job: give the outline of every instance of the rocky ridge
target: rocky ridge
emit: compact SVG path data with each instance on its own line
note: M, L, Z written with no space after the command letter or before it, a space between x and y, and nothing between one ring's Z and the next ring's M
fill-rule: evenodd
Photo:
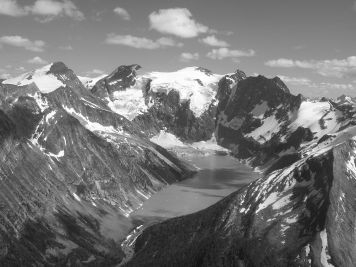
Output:
M47 265L112 265L121 261L120 243L123 238L124 229L130 226L126 219L129 213L155 192L170 183L183 179L192 172L190 168L164 149L150 142L138 127L122 116L111 111L105 103L87 90L73 72L62 63L57 62L11 80L6 80L0 85L1 121L0 181L2 189L0 193L0 262L2 266Z

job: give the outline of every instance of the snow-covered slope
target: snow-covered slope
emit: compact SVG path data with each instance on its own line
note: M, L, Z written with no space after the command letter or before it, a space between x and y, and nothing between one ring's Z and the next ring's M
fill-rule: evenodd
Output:
M219 82L223 75L214 74L207 70L197 67L189 67L173 72L154 72L146 73L136 76L135 72L129 73L129 76L135 76L135 83L126 88L122 88L114 91L112 103L110 105L114 111L124 115L132 121L137 115L147 111L150 106L149 103L144 104L147 93L154 93L152 94L162 93L168 95L171 90L175 91L179 94L180 102L190 101L190 108L196 117L200 117L209 107L216 94ZM125 78L127 78L118 76L116 83L119 84ZM115 85L115 81L110 80L111 85ZM149 83L149 92L146 87ZM124 75L128 75L126 71Z
M197 67L189 67L173 72L153 72L142 75L139 79L151 79L150 88L154 93L163 93L167 94L172 90L178 91L181 102L190 101L190 108L196 117L200 117L209 107L216 95L219 81L225 75L214 74L207 70Z
M104 74L100 75L96 77L90 77L78 76L79 79L87 89L91 90L92 88L98 81L107 76L107 74Z
M6 80L1 83L6 84L10 84L19 86L23 86L28 85L33 83L37 86L41 93L49 93L63 86L64 87L65 86L52 72L51 74L51 69L53 64L49 64L39 69L26 73L14 78Z

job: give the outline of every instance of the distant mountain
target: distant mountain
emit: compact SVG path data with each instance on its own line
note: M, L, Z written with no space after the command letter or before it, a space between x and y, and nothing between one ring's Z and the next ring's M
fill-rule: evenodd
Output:
M120 262L122 255L120 251L120 243L128 223L125 216L138 207L155 192L170 183L183 179L191 173L190 168L162 148L150 142L138 127L122 116L111 111L105 103L87 90L73 72L62 63L58 62L13 79L5 80L0 86L0 133L1 139L0 160L0 266L55 265L68 265L76 266L88 263L95 265L107 266Z

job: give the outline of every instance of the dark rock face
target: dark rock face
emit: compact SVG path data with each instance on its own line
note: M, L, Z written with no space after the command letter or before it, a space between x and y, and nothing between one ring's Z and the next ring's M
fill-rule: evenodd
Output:
M149 227L138 238L135 245L135 256L126 266L327 266L332 263L336 266L352 266L355 261L355 234L352 230L356 223L352 218L356 203L353 190L355 183L356 169L350 169L349 164L354 164L355 140L350 140L342 145L317 156L304 158L284 169L273 172L269 175L256 181L205 210L194 214L169 220L160 224Z
M146 89L146 101L150 103L151 107L147 113L138 116L133 120L143 129L154 134L164 129L172 133L187 142L193 142L207 140L211 138L215 130L215 117L221 102L231 94L231 88L239 81L247 77L242 71L237 70L234 74L224 76L220 81L216 95L210 104L208 109L200 116L196 117L192 111L190 105L190 101L181 102L178 92L173 90L166 94L153 92L150 88L150 83L147 84ZM212 75L211 71L201 68L197 68L208 75Z
M286 134L289 123L289 113L293 112L299 109L302 99L301 95L295 96L289 93L289 90L279 78L268 79L262 76L256 77L249 77L238 82L234 89L225 97L219 103L219 107L216 120L216 136L219 143L232 149L237 157L242 158L254 158L252 165L260 165L265 163L268 159L272 158L281 151L293 146L297 149L301 143L313 137L308 134L308 129L299 129L289 137L289 140L282 140L280 137ZM258 142L249 136L245 135L262 126L262 119L274 115L277 122L281 124L279 132L272 136L272 138L263 141L264 136L260 136L262 141ZM220 88L224 88L224 82L222 79ZM259 105L263 111L255 110ZM255 116L257 111L262 113L258 116Z
M157 93L149 92L146 99L152 99L153 103L152 106L147 113L139 115L133 120L143 130L151 135L155 135L161 130L166 130L181 138L184 141L192 142L210 139L215 129L214 117L216 113L216 107L215 103L211 103L209 107L200 117L196 117L190 108L190 102L188 101L181 103L179 94L175 91L171 90L167 95L163 93Z
M111 74L104 78L98 81L92 89L92 93L97 96L101 98L109 97L111 99L115 98L113 97L114 92L123 90L135 84L136 80L136 72L142 67L136 64L126 66L121 66L114 70Z
M63 265L80 266L88 264L94 266L110 266L121 262L120 242L124 237L123 230L131 226L125 216L135 209L147 198L167 184L183 179L192 173L190 168L162 148L148 141L137 126L118 114L112 112L103 101L86 90L73 72L62 63L55 63L45 75L52 74L65 85L49 93L44 94L40 92L35 84L20 86L4 84L0 85L0 136L1 140L0 159L0 266L26 266L30 265L59 266Z

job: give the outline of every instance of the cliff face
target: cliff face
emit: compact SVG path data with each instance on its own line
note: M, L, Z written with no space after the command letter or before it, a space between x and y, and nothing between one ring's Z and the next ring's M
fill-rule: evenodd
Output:
M351 266L355 261L355 209L356 201L354 197L355 175L355 164L356 140L352 139L332 148L317 151L293 164L287 168L275 171L222 200L213 206L198 213L170 220L148 228L136 240L134 257L126 266Z
M1 147L0 152L0 265L7 266L48 265L54 264L78 266L86 264L109 266L121 261L120 243L125 231L131 226L126 217L132 210L138 207L153 193L170 183L183 179L191 173L191 169L162 148L148 141L138 127L124 117L115 113L101 100L84 88L74 73L62 63L56 63L15 79L6 81L0 87L0 126Z

